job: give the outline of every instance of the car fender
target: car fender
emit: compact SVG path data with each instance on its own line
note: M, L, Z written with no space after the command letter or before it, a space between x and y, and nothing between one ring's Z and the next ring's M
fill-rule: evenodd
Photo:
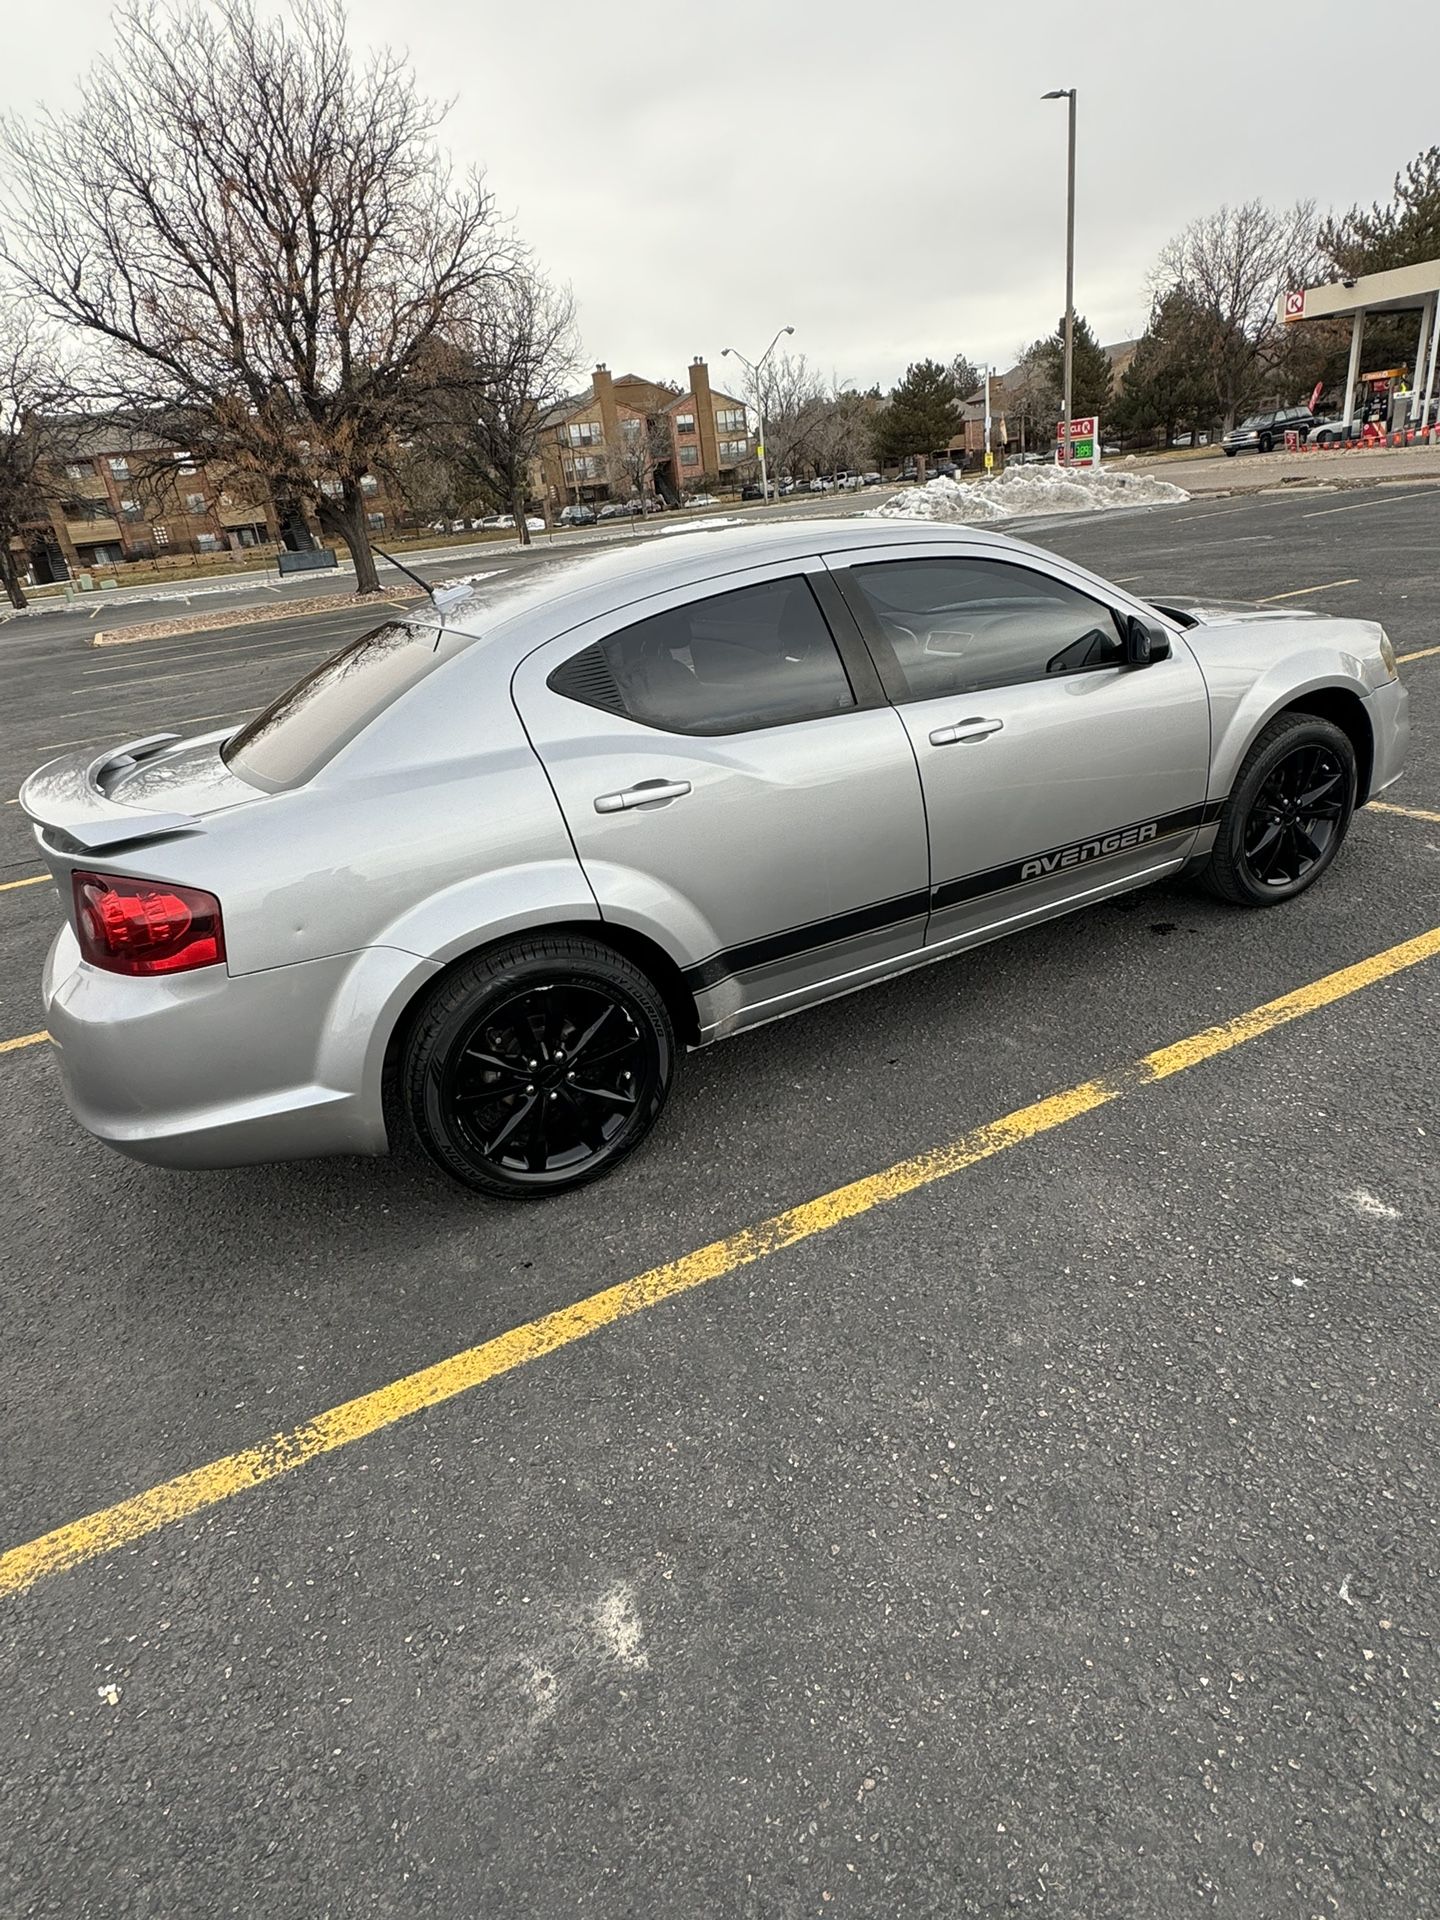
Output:
M333 1011L331 1023L338 1053L353 1064L336 1067L337 1084L348 1084L355 1078L354 1055L359 1052L360 1105L372 1133L384 1142L383 1089L385 1066L391 1042L408 1009L450 963L505 938L541 932L547 926L600 921L599 909L574 858L500 868L459 881L419 902L385 927L373 947L358 955ZM346 1019L346 1006L353 1003L356 1017Z
M1373 725L1366 702L1370 692L1359 660L1328 648L1315 650L1320 657L1307 660L1281 659L1259 675L1239 668L1218 670L1202 657L1202 665L1211 699L1212 740L1210 798L1223 801L1230 795L1244 761L1259 734L1282 710L1303 705L1308 694L1341 692L1355 698L1370 734L1373 754Z
M461 879L416 903L377 932L375 944L407 951L417 959L442 966L480 947L556 923L601 920L599 908L578 861L572 857L493 868Z

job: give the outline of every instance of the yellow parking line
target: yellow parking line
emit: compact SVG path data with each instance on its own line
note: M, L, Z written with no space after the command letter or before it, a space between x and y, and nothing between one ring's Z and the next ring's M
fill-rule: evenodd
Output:
M1328 583L1324 583L1302 589L1262 597L1256 604L1268 604L1279 601L1325 591L1358 583L1358 576Z
M47 1031L42 1030L31 1034L0 1040L0 1053L6 1053L30 1047L46 1041L50 1038Z
M1440 646L1434 646L1396 656L1399 663L1405 663L1427 658L1440 654Z
M24 888L51 881L52 877L49 873L33 876L6 882L0 883L0 892Z
M596 1293L330 1409L303 1424L236 1453L222 1457L0 1554L0 1596L17 1593L42 1578L75 1568L249 1489L271 1482L330 1451L349 1445L628 1318L956 1173L1086 1114L1440 954L1439 927L1146 1056L1114 1073L1056 1093L938 1147L833 1190L659 1267Z
M1405 807L1391 803L1369 802L1367 810L1389 813L1440 824L1440 812Z

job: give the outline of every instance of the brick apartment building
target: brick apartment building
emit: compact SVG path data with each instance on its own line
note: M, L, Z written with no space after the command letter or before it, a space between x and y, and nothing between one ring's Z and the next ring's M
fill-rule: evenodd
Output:
M703 483L733 484L736 475L755 454L743 401L711 387L707 363L698 356L690 365L685 389L632 374L613 375L603 363L597 365L588 387L553 409L544 426L537 489L553 511L571 503L631 498L637 491L653 490L671 504Z
M285 541L276 509L259 478L206 463L151 434L76 419L55 436L61 448L41 478L44 510L24 529L20 542L22 568L37 585L135 561L238 550ZM362 484L371 501L371 529L379 534L397 516L398 504L388 499L380 482L368 477ZM307 522L311 537L320 538L313 520Z

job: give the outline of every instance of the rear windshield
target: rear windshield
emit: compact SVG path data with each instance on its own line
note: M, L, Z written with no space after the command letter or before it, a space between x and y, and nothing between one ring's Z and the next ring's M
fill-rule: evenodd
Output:
M357 639L292 686L229 741L222 757L241 776L269 789L297 786L308 779L394 699L414 685L438 662L436 629L391 620Z

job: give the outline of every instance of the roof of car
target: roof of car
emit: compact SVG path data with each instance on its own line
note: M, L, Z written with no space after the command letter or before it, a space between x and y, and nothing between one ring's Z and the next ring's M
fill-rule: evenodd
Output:
M1005 536L986 529L921 522L816 516L804 520L732 526L715 522L681 532L649 534L599 549L568 547L546 564L498 569L477 579L467 597L445 610L445 626L471 634L494 633L499 626L538 607L564 614L555 633L619 606L732 572L844 549L894 547L951 538L1002 547L1014 544Z

